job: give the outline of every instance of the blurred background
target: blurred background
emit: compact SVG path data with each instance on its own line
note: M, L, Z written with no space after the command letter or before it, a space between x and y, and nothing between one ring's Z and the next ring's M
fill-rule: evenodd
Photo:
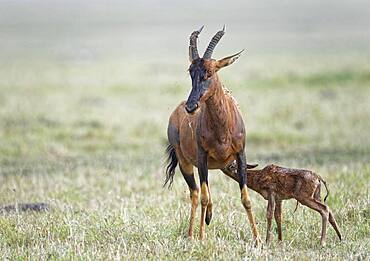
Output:
M308 51L323 50L334 52L349 48L366 48L369 40L369 10L367 1L299 1L283 1L278 3L258 1L235 1L227 5L222 1L189 1L182 3L174 3L170 1L110 1L39 1L29 0L27 1L2 1L1 16L2 57L6 58L39 57L40 55L62 60L76 60L118 59L117 55L122 59L150 59L177 56L182 57L187 44L188 35L193 29L205 24L206 28L202 36L205 45L209 37L224 24L227 24L228 39L223 44L223 50L245 47L254 55L260 55L267 52Z
M178 172L171 192L162 189L167 122L172 110L188 96L191 86L188 74L188 46L190 33L205 24L197 46L202 54L212 37L226 23L226 33L214 51L213 58L221 58L246 49L236 63L219 72L223 82L238 101L247 125L247 155L249 163L258 163L262 166L269 163L316 170L329 182L331 191L330 203L348 240L345 245L335 245L335 235L329 233L331 248L327 253L329 257L349 255L351 249L358 249L359 256L365 252L369 229L369 195L367 185L370 181L370 2L365 0L343 1L255 1L97 1L58 1L15 0L0 2L0 204L43 201L50 203L56 210L44 216L13 216L0 220L0 232L4 239L0 245L3 258L34 255L62 257L75 256L91 258L113 258L115 253L124 254L129 258L145 258L154 253L163 256L202 257L205 248L191 248L183 238L186 233L189 204L187 187ZM209 229L209 238L215 238L209 249L223 258L240 258L246 251L237 239L249 240L251 236L241 204L238 185L214 170L210 178L215 210L214 226ZM315 234L320 222L316 213L302 210L294 216L287 213L287 250L292 257L301 257L302 251L311 251L316 241ZM251 193L260 229L264 231L265 203L259 195ZM301 219L316 221L303 226L297 221ZM266 255L279 255L272 247ZM316 249L311 256L319 256L321 252ZM138 222L144 216L149 218L144 222ZM25 249L22 242L30 242Z
M238 1L227 4L223 1L190 1L175 3L171 1L41 1L2 1L0 11L0 102L2 117L2 149L5 160L17 160L20 156L42 158L50 150L60 150L71 156L80 155L81 143L87 147L88 156L92 153L119 155L126 154L119 147L126 145L140 146L148 142L156 152L165 142L167 118L177 104L187 97L191 85L187 71L189 34L204 24L205 28L199 38L199 52L204 51L212 36L226 24L226 34L214 52L214 58L222 58L245 48L246 51L236 64L220 72L226 86L233 91L246 117L250 146L256 145L251 151L259 152L269 159L272 153L280 153L275 149L271 152L267 151L268 146L277 144L289 150L294 147L307 146L334 150L334 146L348 146L343 132L347 131L349 145L357 151L367 138L364 128L369 126L368 86L370 82L369 48L370 40L370 9L367 1L284 1L280 2ZM13 134L19 127L21 132L19 136ZM112 140L107 143L104 135L108 135ZM80 135L85 135L86 139L75 139ZM35 126L35 132L25 130ZM51 133L53 125L57 133ZM141 125L153 127L143 129Z

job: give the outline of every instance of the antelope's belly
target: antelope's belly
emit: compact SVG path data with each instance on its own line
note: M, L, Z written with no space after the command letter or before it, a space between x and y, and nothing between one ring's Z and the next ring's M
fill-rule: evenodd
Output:
M208 168L211 169L220 169L225 167L232 163L235 159L234 154L232 151L231 146L227 145L223 146L218 146L218 147L214 149L210 149L208 152Z
M215 158L209 157L208 158L208 169L221 169L225 168L231 164L235 159L232 155L231 158L230 156L227 160L221 161L213 159Z

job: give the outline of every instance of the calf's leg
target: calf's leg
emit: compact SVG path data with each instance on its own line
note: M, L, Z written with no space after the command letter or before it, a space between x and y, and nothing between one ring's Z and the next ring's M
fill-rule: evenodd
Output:
M336 233L340 240L342 240L342 238L341 234L339 230L339 228L333 215L330 209L329 210L329 221L330 223L333 227L336 232Z
M329 212L329 222L332 226L336 232L336 233L340 240L342 240L342 237L335 219L329 207L327 207L327 208ZM320 192L321 188L321 184L319 184L316 189L314 195L315 200L316 200L321 203L322 203ZM324 202L323 204L325 204Z
M274 195L273 193L269 191L268 198L268 203L266 216L267 220L267 227L266 238L266 242L268 245L271 241L271 230L273 214L275 207L275 200Z
M274 213L275 221L277 225L278 235L278 240L281 241L283 240L282 235L282 200L280 199L275 199L275 209Z
M326 237L327 223L329 218L329 214L328 207L319 201L313 198L312 198L302 201L302 203L310 208L315 210L320 213L320 214L322 217L322 223L321 236L320 243L323 247L325 245Z

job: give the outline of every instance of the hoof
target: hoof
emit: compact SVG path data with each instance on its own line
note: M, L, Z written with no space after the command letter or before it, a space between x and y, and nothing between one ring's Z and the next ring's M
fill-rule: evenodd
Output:
M263 245L261 238L258 236L255 238L254 239L254 247L258 247Z
M206 224L209 225L211 221L212 217L212 213L207 214L209 213L207 213L205 219Z

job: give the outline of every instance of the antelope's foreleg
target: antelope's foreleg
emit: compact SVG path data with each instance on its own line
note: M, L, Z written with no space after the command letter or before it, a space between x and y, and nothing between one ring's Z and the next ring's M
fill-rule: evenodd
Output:
M201 187L201 216L200 225L199 238L203 240L205 233L205 223L206 217L207 207L209 203L209 199L208 178L208 171L207 158L207 154L202 148L198 147L198 168Z
M267 227L266 238L266 242L267 244L270 243L272 234L271 231L272 222L273 214L275 206L275 201L274 194L270 191L269 190L268 201L267 212L266 216L267 218Z
M205 225L206 213L209 200L208 189L206 182L203 182L201 186L201 212L200 229L199 238L202 239L204 238L205 232Z
M246 168L246 159L244 151L243 151L237 154L237 173L239 177L239 184L241 192L241 200L243 205L246 210L248 218L256 245L261 242L258 232L254 216L252 211L252 207L246 183L247 179L246 175L247 175L245 170Z
M209 184L208 185L208 198L209 198L207 207L205 221L207 225L209 225L211 221L212 217L212 207L213 203L212 202L212 198L211 196Z
M197 206L198 206L199 195L199 190L196 184L196 183L193 172L193 168L190 164L186 166L180 166L180 169L185 180L189 188L190 193L191 205L191 210L189 224L188 236L191 238L193 237L194 220L195 220Z

